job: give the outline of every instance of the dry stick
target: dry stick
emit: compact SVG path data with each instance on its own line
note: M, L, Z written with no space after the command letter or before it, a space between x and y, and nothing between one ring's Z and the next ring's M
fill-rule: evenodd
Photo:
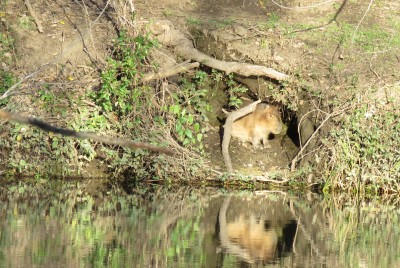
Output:
M37 26L38 31L41 33L43 33L43 28L40 21L37 17L29 1L30 0L26 0L24 1L27 8L30 14L33 18L35 22L35 23Z
M239 118L251 113L256 109L256 105L261 102L261 99L250 104L249 105L230 113L227 118L224 127L224 132L222 146L222 152L224 160L228 173L232 173L233 171L231 160L229 153L229 145L231 137L232 127L233 122Z
M150 26L150 31L158 40L158 41L167 46L172 46L177 54L187 59L191 59L214 69L226 72L227 74L234 73L247 77L250 76L265 76L277 80L286 80L290 78L290 76L267 67L245 63L221 61L213 58L195 49L191 41L182 33L174 28L172 23L169 21L159 21Z
M174 152L169 149L162 147L154 146L148 143L134 142L130 140L114 138L104 136L100 136L92 132L80 132L69 129L61 128L50 125L46 123L35 118L29 117L24 117L14 113L10 113L0 109L0 119L13 121L19 123L32 125L41 129L48 132L51 132L65 136L75 137L81 139L89 139L100 142L108 144L117 145L130 148L135 150L138 149L145 149L173 156Z
M259 175L254 176L250 175L247 175L244 177L249 178L256 182L268 182L278 184L283 184L289 181L291 180L289 179L285 179L281 181L272 179L268 179L268 177L266 176L257 176ZM218 182L221 180L217 177L210 177L206 179L209 181L213 181ZM224 173L214 169L211 169L211 171L218 175L222 176ZM238 177L240 176L239 174Z
M26 76L19 81L11 87L5 92L0 96L0 100L4 99L10 96L12 91L16 89L19 85L30 78L34 76L38 73L40 72L48 66L52 64L56 61L57 58L56 58L52 60L52 61L41 66L34 72Z
M161 79L172 76L179 73L185 72L191 69L199 67L200 64L197 62L193 62L195 63L186 63L178 65L177 65L166 70L161 70L160 72L147 74L141 79L141 83L145 83L146 82L157 79Z
M322 127L330 118L338 115L342 113L346 110L350 109L353 106L351 106L329 114L327 116L321 123L318 127L313 133L307 141L296 155L291 162L291 171L292 173L295 169L296 164L299 159L300 156L303 152L310 142L315 136Z

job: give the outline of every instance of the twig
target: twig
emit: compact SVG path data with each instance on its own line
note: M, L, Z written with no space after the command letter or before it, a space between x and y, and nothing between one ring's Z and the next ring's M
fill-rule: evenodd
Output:
M230 113L226 120L224 127L224 132L222 146L222 152L224 160L228 173L232 173L233 171L231 160L229 153L229 145L231 137L232 127L233 122L237 119L246 115L253 112L256 108L256 105L261 102L261 99L250 104L249 105Z
M309 9L317 7L322 5L327 4L333 1L335 0L328 0L318 3L307 6L292 7L286 6L283 5L278 3L274 0L271 0L274 4L283 9L296 10Z
M375 0L370 0L370 2L367 8L362 17L357 25L355 30L354 31L352 35L351 43L351 47L353 46L356 34L361 24L365 18L371 7L374 1Z
M195 63L186 63L178 65L177 65L166 70L161 70L161 71L157 73L153 73L145 75L141 80L141 83L149 82L149 81L157 79L161 79L172 76L179 73L188 71L188 70L199 67L200 64L197 62L193 62Z
M41 71L51 65L55 62L57 58L56 58L52 60L52 61L41 66L35 71L32 73L26 76L19 81L11 87L5 92L4 92L2 96L0 96L0 100L4 99L10 96L12 91L16 89L20 84L34 76Z
M374 73L377 78L380 79L380 75L372 68L372 62L373 58L377 55L375 54L373 54L370 60L369 65L370 70Z
M43 28L40 21L37 17L29 1L30 0L26 0L24 1L27 8L30 14L33 18L35 22L35 23L37 26L38 31L41 33L43 33Z
M130 140L114 138L104 136L100 136L92 132L80 132L69 129L61 128L50 125L46 123L35 118L29 117L24 117L14 113L10 113L0 109L0 118L4 120L8 120L24 124L29 124L48 132L51 132L65 136L75 137L81 139L89 139L100 142L108 144L117 145L130 148L135 150L138 149L145 149L169 155L175 154L169 149L162 147L155 146L147 143L138 142L134 142Z
M299 159L300 156L313 138L315 137L318 132L322 127L330 118L338 115L349 109L354 106L349 106L351 107L347 107L338 111L333 112L328 114L318 127L309 138L302 148L300 150L296 155L291 162L291 171L292 173L295 169L296 164Z

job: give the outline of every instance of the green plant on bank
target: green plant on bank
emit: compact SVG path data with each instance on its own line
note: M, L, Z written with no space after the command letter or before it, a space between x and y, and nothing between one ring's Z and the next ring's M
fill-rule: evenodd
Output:
M348 190L352 192L358 192L367 196L398 191L400 183L400 112L396 106L395 101L389 101L385 104L361 105L345 118L342 126L338 129L332 130L325 144L331 148L331 161L326 169L327 173L323 175L326 182L324 192L334 189Z
M35 25L33 21L33 18L29 16L24 15L19 18L19 26L21 29L28 30L33 30L35 27Z
M205 99L208 90L203 87L206 79L208 79L207 74L202 71L197 71L191 80L182 79L181 90L177 92L172 93L173 104L163 108L175 117L175 131L178 139L184 146L192 143L192 148L199 152L203 152L203 144L202 144L204 129L200 123L201 122L207 119L205 115L206 112L210 111L210 107Z
M13 74L9 72L7 72L0 70L0 96L4 94L7 90L9 88L15 83L15 78ZM1 107L7 103L7 100L5 99L1 100L0 101L0 107Z
M400 38L398 34L396 34L400 29L399 24L394 21L389 21L389 26L383 27L374 25L366 28L361 27L356 30L356 26L348 23L332 24L326 27L324 31L308 31L303 33L304 35L309 36L313 39L319 38L317 39L325 40L324 44L341 44L342 47L347 48L351 47L360 49L366 52L372 52L387 49L393 47L400 48ZM311 25L295 25L289 26L288 33L296 29L297 31L315 27Z
M199 19L190 17L187 19L187 24L193 26L199 25L203 22Z
M99 91L92 94L92 98L107 112L115 112L119 115L125 115L134 109L134 104L137 103L143 89L137 85L141 77L140 69L144 67L147 63L145 62L149 52L152 48L157 46L156 42L144 36L130 37L124 32L121 32L119 37L115 41L113 46L112 57L108 58L106 70L101 73L102 85Z
M267 20L264 22L262 22L258 23L258 25L259 29L263 31L276 28L279 24L280 17L279 16L277 13L271 12L273 13L269 13L268 16Z
M228 104L230 107L239 108L242 103L242 101L240 97L245 93L246 93L248 89L239 85L235 80L234 82L234 74L225 75L222 73L218 71L213 69L211 75L212 79L217 84L221 82L225 84L226 84L227 88L228 102L229 100Z
M0 32L0 62L9 66L12 64L12 53L14 45L14 39L10 37L10 35L6 32ZM2 67L0 70L0 96L17 81L14 80L16 80L14 76L11 72L5 70L4 71ZM4 100L0 100L0 107L4 105L8 101Z
M279 87L278 87L271 85L268 86L272 93L273 98L278 102L282 103L282 104L290 110L295 111L299 110L298 109L299 101L299 88L296 84L288 82L289 81L282 81Z
M101 73L102 83L100 90L91 94L91 98L102 108L103 115L107 118L112 118L113 123L112 130L117 131L120 135L136 141L142 141L149 142L155 145L165 145L163 138L168 133L182 146L197 152L204 152L202 143L204 130L203 123L206 119L204 112L210 109L204 98L208 90L202 85L207 76L205 72L198 72L191 78L182 79L180 86L177 90L168 90L155 88L139 83L144 73L154 72L154 67L150 65L149 52L157 46L156 42L145 36L131 37L122 32L115 42L112 53L107 61L107 68ZM118 150L104 146L101 150L107 155L107 163L115 175L133 176L138 179L151 177L155 180L165 178L168 171L166 165L167 157L160 155L156 155L144 150L132 150L124 148ZM195 167L195 165L189 165L188 171ZM182 161L175 161L176 166ZM173 167L170 172L174 172Z
M227 76L226 83L228 87L228 91L229 101L228 105L232 107L238 108L242 103L242 101L240 98L241 95L247 92L248 89L239 85L233 79L234 73L233 75L232 73Z
M9 130L11 138L9 139L3 139L0 141L0 145L4 150L8 151L8 158L6 162L8 166L7 176L11 178L19 174L46 177L46 174L51 174L53 173L62 176L67 175L70 171L68 163L70 162L70 158L74 156L74 143L72 139L64 140L51 133L44 132L36 128L20 124L14 124Z
M221 28L226 28L235 24L235 19L231 18L227 18L225 19L215 19L209 20L209 24L213 25L214 27Z

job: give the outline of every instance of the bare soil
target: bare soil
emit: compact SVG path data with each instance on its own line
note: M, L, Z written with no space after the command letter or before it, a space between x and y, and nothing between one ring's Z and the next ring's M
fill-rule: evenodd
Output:
M294 93L294 101L296 105L318 105L318 93L341 102L350 99L354 92L354 88L376 87L400 80L400 60L398 43L394 46L380 47L379 51L366 52L348 45L344 46L339 38L333 43L335 32L332 28L345 24L358 25L368 8L368 1L349 1L338 15L336 22L326 25L337 13L343 1L335 0L326 4L307 9L282 9L270 1L260 0L136 0L135 4L137 25L144 25L152 21L166 19L171 20L177 28L191 37L199 50L223 60L246 62L267 66L299 78L303 84L307 84L308 92ZM38 33L22 0L8 2L6 13L2 18L3 27L9 27L13 29L16 40L15 56L17 60L15 71L21 77L37 70L40 66L54 62L33 78L33 82L62 82L64 86L59 89L81 92L99 83L96 74L96 64L104 62L108 47L117 33L116 28L112 21L113 11L110 7L99 17L107 1L34 1L32 5L43 25L44 33ZM287 166L298 150L293 140L285 133L274 137L270 141L272 148L263 150L255 150L241 146L234 140L231 145L231 155L234 167L243 173L258 174L283 168ZM360 25L360 30L374 25L394 36L400 27L393 28L393 22L400 19L400 4L396 1L380 1L373 5ZM213 168L224 170L220 146L219 126L214 126L207 134L206 145ZM270 81L262 81L250 88L253 97L271 101ZM311 5L316 1L285 0L278 3L286 6L299 8ZM296 131L296 126L292 123L293 118L287 117L288 131ZM294 111L283 105L281 110L285 113ZM213 109L217 115L223 105ZM307 96L305 103L299 96Z

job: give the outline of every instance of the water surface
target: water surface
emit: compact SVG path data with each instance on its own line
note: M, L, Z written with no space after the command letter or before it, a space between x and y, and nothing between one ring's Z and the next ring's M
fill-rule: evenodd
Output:
M94 188L92 182L73 182L47 186L40 185L30 186L23 184L2 187L0 191L0 267L266 267L400 267L399 206L375 201L363 202L347 201L338 197L324 199L317 195L311 194L296 196L281 192L231 192L210 188L204 189L182 188L168 189L154 185L149 189L140 188L130 189L130 195L118 187Z

